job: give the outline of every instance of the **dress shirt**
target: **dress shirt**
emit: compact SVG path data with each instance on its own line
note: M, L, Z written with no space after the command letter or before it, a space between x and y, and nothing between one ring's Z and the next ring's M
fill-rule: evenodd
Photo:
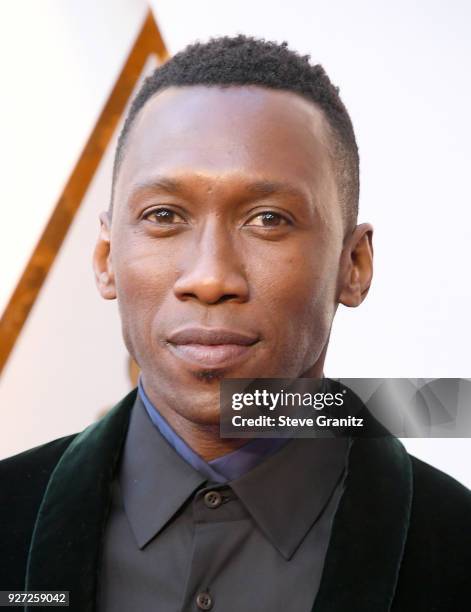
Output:
M333 518L343 490L349 446L346 438L293 439L243 475L226 483L214 482L183 458L153 424L139 394L137 394L117 475L113 484L112 504L104 536L99 581L97 608L100 612L199 611L309 612L312 608L319 586Z

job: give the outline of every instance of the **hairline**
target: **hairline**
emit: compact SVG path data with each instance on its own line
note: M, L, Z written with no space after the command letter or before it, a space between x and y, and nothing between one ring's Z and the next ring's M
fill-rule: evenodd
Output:
M333 167L337 188L340 184L340 179L338 175L338 168L342 163L340 159L340 153L347 148L344 137L333 123L324 108L317 102L307 95L289 88L273 87L255 83L233 83L227 84L209 83L177 84L171 83L155 90L143 103L133 115L130 121L128 116L120 133L114 160L112 182L111 197L108 212L111 221L113 214L115 189L119 174L126 152L130 136L134 127L142 112L151 101L162 93L171 89L188 89L195 88L212 89L216 88L223 89L237 88L242 89L250 89L255 88L267 91L283 92L292 94L311 104L316 110L320 111L329 142L328 151ZM344 203L338 202L342 209L342 217L344 221L345 233L354 225L344 209Z

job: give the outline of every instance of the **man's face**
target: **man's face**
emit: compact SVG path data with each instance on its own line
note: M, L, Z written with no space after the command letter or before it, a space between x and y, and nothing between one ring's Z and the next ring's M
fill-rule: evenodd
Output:
M106 214L102 215L102 230L96 256L108 282L102 292L105 298L117 296L126 346L141 368L144 385L157 406L170 406L178 415L197 423L216 424L219 413L219 381L222 376L243 378L320 376L332 322L347 271L343 268L344 226L332 159L330 135L323 114L315 105L295 94L256 87L189 87L166 89L148 101L131 128L115 188L111 229Z

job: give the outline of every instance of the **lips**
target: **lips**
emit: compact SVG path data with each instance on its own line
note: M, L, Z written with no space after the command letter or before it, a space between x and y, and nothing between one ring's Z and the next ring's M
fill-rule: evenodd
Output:
M226 368L236 365L248 357L252 351L254 346L259 340L258 336L238 331L219 328L185 328L176 331L168 337L167 346L175 356L192 366L205 369Z

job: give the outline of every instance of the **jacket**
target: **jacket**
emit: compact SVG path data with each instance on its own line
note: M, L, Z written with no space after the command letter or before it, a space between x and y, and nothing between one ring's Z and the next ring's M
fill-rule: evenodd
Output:
M471 609L471 492L449 476L409 455L399 441L392 437L355 439L351 449L346 487L335 516L320 587L312 612L464 612ZM1 553L0 590L68 590L70 594L70 611L94 612L99 575L101 546L110 505L112 481L117 468L137 390L134 389L103 417L80 433L66 436L26 451L0 462L0 549Z

